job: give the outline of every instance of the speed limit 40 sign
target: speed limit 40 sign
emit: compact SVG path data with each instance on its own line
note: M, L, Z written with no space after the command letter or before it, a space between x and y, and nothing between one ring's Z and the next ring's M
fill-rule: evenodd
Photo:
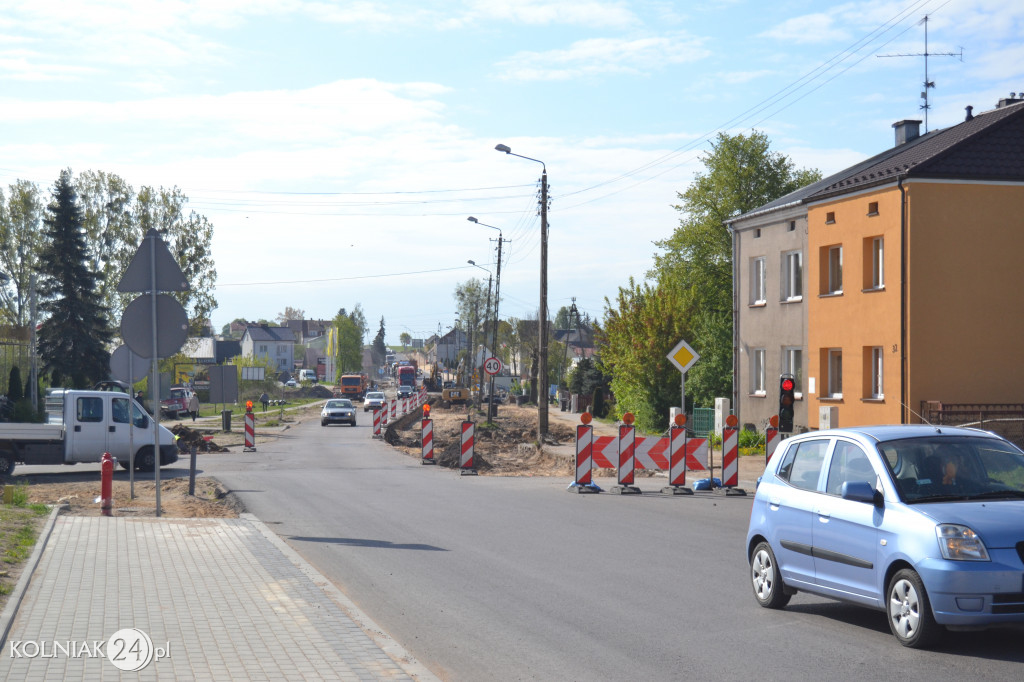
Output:
M502 370L503 366L502 362L497 357L489 357L484 364L484 371L490 375L496 375Z

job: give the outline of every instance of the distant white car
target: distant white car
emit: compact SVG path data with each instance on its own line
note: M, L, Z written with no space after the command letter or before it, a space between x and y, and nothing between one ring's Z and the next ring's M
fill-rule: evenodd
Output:
M372 409L381 409L386 399L384 392L370 392L365 395L363 406L364 412L366 412Z
M356 410L352 402L348 399L332 399L327 401L321 413L321 425L326 426L330 423L338 422L347 423L354 427L356 424Z
M298 386L297 382L294 378L290 378L286 383L285 381L285 386L288 387L294 388Z

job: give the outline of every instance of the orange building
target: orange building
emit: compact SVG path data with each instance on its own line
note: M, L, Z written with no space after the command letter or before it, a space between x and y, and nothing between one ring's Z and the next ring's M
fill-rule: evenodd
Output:
M806 210L802 304L805 308L802 379L804 428L919 422L925 402L997 404L1024 403L1024 321L1019 295L1024 289L1024 101L1003 99L995 110L972 116L956 126L919 135L919 121L897 122L894 148L733 222L734 250L751 249L743 243L744 224L763 224L773 205L786 208L792 218L794 203ZM794 339L765 340L765 327L757 322L758 311L737 302L736 347L793 347ZM742 386L759 382L744 375L751 365L737 360L734 404L743 407ZM738 265L736 289L745 292L744 268ZM741 422L758 422L762 415L740 411ZM771 254L765 260L778 260L783 254ZM775 409L770 395L764 408Z

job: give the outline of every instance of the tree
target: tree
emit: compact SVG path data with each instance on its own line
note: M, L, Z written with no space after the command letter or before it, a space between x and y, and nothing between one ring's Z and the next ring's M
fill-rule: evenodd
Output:
M679 374L666 357L671 348L682 338L688 338L692 332L689 323L693 313L690 293L674 287L638 284L631 277L627 287L620 287L614 304L606 299L605 322L598 336L602 360L612 375L611 388L616 398L617 411L620 415L626 411L634 412L638 428L650 432L660 432L668 425L668 407L679 404Z
M360 303L357 303L354 308L348 316L350 320L354 323L359 333L360 351L362 347L362 341L367 337L369 329L368 324Z
M400 333L400 341L403 346L403 348L407 348L411 343L412 339L411 335L407 332Z
M305 311L299 308L293 308L290 306L286 306L283 312L279 313L276 318L277 322L283 326L288 320L304 320L306 315Z
M335 383L340 383L340 378L342 374L362 371L362 337L360 329L350 316L339 314L333 321L338 340L336 358L336 365L338 374L334 379Z
M379 328L371 346L371 354L375 365L379 365L383 364L386 358L387 352L387 348L385 342L385 321L382 315L380 322Z
M9 187L9 194L6 203L0 190L0 270L10 278L8 284L0 286L0 315L5 323L17 326L29 325L29 308L31 277L37 267L39 250L42 244L42 230L43 205L38 186L30 182L19 180Z
M64 380L73 388L85 388L109 375L109 353L107 349L113 335L98 290L99 274L90 269L91 258L87 249L82 213L72 181L71 170L63 170L52 191L53 197L44 218L44 244L40 254L38 292L42 302L39 309L48 316L38 332L38 351L43 363L43 370L50 374L52 383L57 384Z
M662 251L655 255L655 267L648 275L658 288L670 288L685 292L684 303L689 310L690 322L687 340L702 358L687 374L687 396L693 398L693 405L712 406L714 398L731 394L732 372L732 242L724 222L820 179L820 172L812 169L796 170L790 158L771 150L767 135L753 131L749 136L720 134L703 160L706 172L697 174L689 188L678 197L683 201L675 208L685 215L671 237L655 243Z
M133 213L135 194L131 185L117 175L99 171L85 171L76 177L75 186L83 211L83 226L90 249L92 270L100 275L99 290L102 303L109 310L112 319L119 320L124 306L133 299L136 294L121 294L116 291L116 287L125 268L137 249L140 236Z

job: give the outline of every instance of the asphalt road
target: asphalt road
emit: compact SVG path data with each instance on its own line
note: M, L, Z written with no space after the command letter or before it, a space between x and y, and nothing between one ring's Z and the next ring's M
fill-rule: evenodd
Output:
M203 474L216 476L256 514L343 591L397 641L444 680L673 680L677 679L836 680L1020 680L1024 653L1021 629L953 634L942 651L921 652L901 648L889 633L884 614L798 594L784 612L761 609L753 601L742 547L751 499L708 495L671 498L655 494L661 480L641 482L645 496L582 495L566 492L567 479L469 477L420 463L370 438L369 420L360 412L360 426L321 427L315 420L300 425L275 442L257 445L257 452L204 455L200 460Z

